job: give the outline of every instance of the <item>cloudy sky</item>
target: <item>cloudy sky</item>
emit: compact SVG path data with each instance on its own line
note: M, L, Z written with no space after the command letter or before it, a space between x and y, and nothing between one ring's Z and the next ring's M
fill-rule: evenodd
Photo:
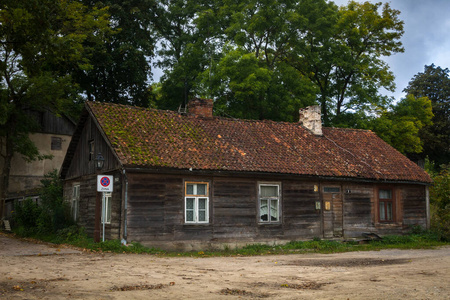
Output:
M404 34L402 40L403 45L405 49L405 53L399 53L387 58L386 61L396 77L396 90L395 94L385 93L393 96L398 100L404 96L402 91L414 75L425 70L423 66L433 64L442 68L450 68L450 0L400 0L380 1L368 0L373 3L380 2L389 2L391 7L400 11L400 19L404 21ZM342 5L347 4L349 0L334 0L335 4ZM357 2L365 2L361 0Z

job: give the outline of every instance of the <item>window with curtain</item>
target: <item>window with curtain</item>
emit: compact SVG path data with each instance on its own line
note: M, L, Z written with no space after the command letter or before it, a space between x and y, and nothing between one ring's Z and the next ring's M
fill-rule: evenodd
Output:
M259 221L262 223L278 223L280 220L280 184L259 184Z
M388 189L380 189L379 192L379 221L381 222L385 222L394 221L394 202L392 190Z
M204 182L185 182L185 223L209 223L209 206L208 187L208 183Z

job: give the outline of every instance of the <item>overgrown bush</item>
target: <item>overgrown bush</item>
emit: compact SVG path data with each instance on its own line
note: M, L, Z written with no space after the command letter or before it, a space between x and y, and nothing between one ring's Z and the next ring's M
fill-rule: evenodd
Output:
M40 190L40 201L39 205L31 199L27 199L21 202L16 202L13 214L13 220L16 225L17 229L15 230L17 234L26 236L35 235L43 235L56 234L59 230L75 225L71 217L69 205L63 199L63 185L57 174L56 169L45 176L41 182L42 186Z
M441 166L441 170L438 174L434 173L430 173L434 182L430 188L431 221L431 226L432 230L440 234L442 240L450 241L450 165Z
M42 211L42 209L32 199L28 198L20 202L16 201L14 206L13 217L13 221L15 225L16 229L16 233L23 236L29 236L37 233L38 219Z

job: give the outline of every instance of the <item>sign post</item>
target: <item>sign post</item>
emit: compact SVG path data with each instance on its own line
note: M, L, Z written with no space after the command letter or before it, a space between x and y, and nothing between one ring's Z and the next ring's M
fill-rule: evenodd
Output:
M97 191L100 192L112 192L113 190L113 176L107 175L98 175L97 178Z
M103 227L102 230L102 241L105 241L105 212L106 208L105 201L104 192L112 192L113 190L113 176L109 175L97 175L97 194L99 198L101 192L102 202L101 200L102 208L102 214L101 212L102 218ZM98 204L101 201L97 201Z

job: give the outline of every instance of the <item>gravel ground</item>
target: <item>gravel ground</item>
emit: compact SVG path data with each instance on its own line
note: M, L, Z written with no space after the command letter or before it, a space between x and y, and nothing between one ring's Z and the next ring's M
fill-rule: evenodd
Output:
M151 255L119 254L95 254L16 239L0 233L0 299L227 299L431 299L450 299L450 246L429 250L389 250L332 254L301 254L243 257L207 257L203 258L183 257L168 258Z

